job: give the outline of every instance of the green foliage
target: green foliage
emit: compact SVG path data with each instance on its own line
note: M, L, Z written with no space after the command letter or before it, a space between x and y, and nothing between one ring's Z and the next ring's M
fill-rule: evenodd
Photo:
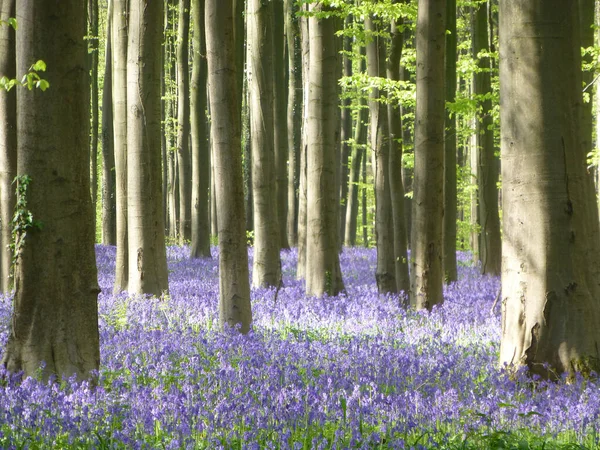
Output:
M15 79L11 79L6 76L0 77L0 88L8 91L17 85L23 86L30 90L36 88L45 91L50 87L50 83L41 77L38 72L42 72L46 70L46 63L42 60L38 60L37 62L30 66L29 70L22 78L20 82Z

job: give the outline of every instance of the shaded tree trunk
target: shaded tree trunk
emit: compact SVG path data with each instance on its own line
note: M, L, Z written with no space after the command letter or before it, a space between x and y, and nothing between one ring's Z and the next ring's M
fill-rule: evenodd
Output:
M252 148L252 167L254 230L253 286L278 286L281 277L279 253L276 170L274 144L273 89L273 47L272 43L273 9L272 1L265 3L260 0L250 0L248 7L248 38L251 78L249 85L249 94Z
M481 227L480 238L480 252L481 270L483 274L499 275L501 271L501 245L500 224L498 206L498 191L497 184L499 172L499 162L495 156L494 136L491 99L486 98L479 100L481 107L476 126L476 146L479 152L478 167L479 223ZM473 39L473 56L477 59L479 52L489 52L488 31L488 18L487 3L481 3L474 12ZM474 74L474 93L477 99L491 95L491 67L489 57L482 56L478 61L479 71Z
M219 228L218 232L220 252L219 261L219 315L221 327L240 325L242 333L248 332L252 321L246 241L244 221L244 201L241 156L241 119L240 104L237 100L236 74L240 68L236 67L236 48L233 29L233 10L231 1L213 0L206 0L205 14L209 91L211 118L211 138L214 149L215 182L219 220Z
M98 9L98 0L88 0L88 16L89 54L89 67L91 79L91 104L90 159L91 196L93 205L94 223L96 226L96 206L98 194L98 145L99 137L98 133L99 127L99 89L98 85L99 55L99 27L98 22L99 18Z
M17 173L17 118L16 91L14 87L10 92L0 89L0 292L9 292L12 287L12 253L10 247L12 239L12 221L15 202L15 187L12 183ZM11 79L16 78L15 30L11 26L3 25L0 29L0 77L5 76ZM5 21L15 17L15 0L0 0L0 20Z
M2 363L11 372L24 371L25 376L35 376L43 362L42 376L44 380L55 374L60 378L74 376L80 380L97 376L100 362L97 299L99 291L95 264L93 211L90 195L89 150L90 84L87 70L86 7L84 2L74 0L54 2L20 0L15 7L20 29L17 35L17 73L28 73L30 64L42 54L47 65L46 79L51 80L51 88L44 92L21 89L17 108L18 136L18 165L20 201L26 201L25 207L34 219L31 223L25 214L18 218L25 232L17 236L14 307L10 331Z
M586 171L586 154L581 144L580 109L582 105L578 2L517 0L500 0L500 27L501 135L503 195L502 335L499 363L511 366L526 366L532 372L547 378L555 378L561 373L599 371L600 309L599 305L600 235L592 182Z
M413 217L411 255L411 304L418 309L429 309L443 301L442 232L443 212L444 137L445 99L444 80L446 0L419 0L416 43L417 47L417 97L415 119L415 156L413 190Z
M177 43L177 84L178 88L177 115L177 140L179 187L179 220L178 237L181 244L191 239L191 221L192 171L189 145L190 133L190 115L189 64L188 60L189 54L190 0L179 0L179 13Z
M112 68L113 120L116 187L116 235L117 239L115 280L114 291L117 292L128 289L129 270L128 265L129 258L128 254L127 189L127 64L128 18L128 0L112 0L113 9L112 22Z
M342 99L341 110L341 122L340 141L341 149L340 192L340 209L339 230L340 246L344 244L345 239L346 225L346 214L348 202L349 184L349 168L348 166L351 149L350 140L353 134L352 123L351 103L352 103L350 96L346 96ZM345 35L343 38L343 54L342 59L343 77L352 77L352 61L350 54L352 50L352 37ZM345 19L344 28L349 28L354 20L352 16L348 15Z
M193 65L191 85L191 119L192 153L192 223L191 258L211 257L210 242L209 203L210 161L210 151L208 137L208 124L206 115L207 103L207 80L206 45L204 30L204 16L205 0L193 0L192 10L194 27L193 34Z
M581 112L581 118L580 125L582 136L582 145L587 154L593 150L593 118L594 90L592 84L594 77L594 70L583 70L583 84L588 101L584 102ZM581 46L587 48L594 46L594 28L595 6L596 2L593 0L578 0L580 12L580 24ZM593 61L593 57L590 53L586 52L583 59L584 63L590 65Z
M308 10L312 13L308 20L309 34L309 75L306 185L307 186L306 279L306 294L310 296L335 295L344 290L338 251L338 210L335 203L339 186L335 169L337 138L336 134L339 126L337 73L339 44L336 34L336 17L318 18L314 14L327 10L320 4L310 4Z
M168 290L168 282L164 228L161 168L161 84L162 62L161 54L163 10L164 4L162 0L131 0L130 4L127 78L128 84L127 95L128 113L127 118L128 138L127 142L128 194L129 291L133 293L144 293L159 296Z

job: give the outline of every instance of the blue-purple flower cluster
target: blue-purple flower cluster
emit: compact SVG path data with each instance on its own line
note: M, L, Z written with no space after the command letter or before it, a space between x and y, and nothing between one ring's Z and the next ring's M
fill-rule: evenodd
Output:
M459 281L445 288L445 304L430 313L406 309L400 297L378 295L374 281L376 258L375 249L345 249L340 257L347 291L341 296L317 299L304 296L303 283L295 279L296 251L282 251L283 288L252 290L253 330L247 335L218 328L218 249L213 249L214 259L189 260L187 248L169 247L170 293L159 298L113 294L115 248L97 246L97 259L101 289L99 301L102 364L97 388L65 379L62 383L43 383L31 378L21 383L0 372L0 448L276 448L493 448L515 435L518 442L574 443L597 446L600 408L600 384L583 378L555 383L531 383L525 376L508 374L497 367L500 334L498 294L499 279L481 276L469 262L469 255L459 255ZM0 297L0 346L6 344L11 306L9 297Z

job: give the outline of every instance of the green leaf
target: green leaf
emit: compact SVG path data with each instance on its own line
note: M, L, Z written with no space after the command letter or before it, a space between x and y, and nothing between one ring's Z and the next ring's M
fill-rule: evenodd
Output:
M50 87L50 86L49 82L43 79L41 79L36 83L36 87L37 87L43 91L43 92Z
M9 18L7 21L7 23L11 26L12 26L15 31L17 30L17 22L16 18Z
M32 70L37 71L46 71L46 63L42 60L38 60L31 68Z

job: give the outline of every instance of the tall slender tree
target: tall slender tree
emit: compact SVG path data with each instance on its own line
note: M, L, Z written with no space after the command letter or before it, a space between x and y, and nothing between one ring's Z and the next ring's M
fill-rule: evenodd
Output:
M129 0L112 0L112 82L113 104L113 122L116 182L116 235L117 239L115 283L114 288L115 292L128 289L129 268L127 211L128 207L127 192L127 51Z
M500 0L500 94L503 200L502 334L499 363L514 366L526 366L533 373L552 379L562 372L600 370L600 308L597 300L600 296L600 233L592 182L586 171L586 154L581 144L580 123L582 96L578 3L558 0Z
M180 243L191 240L191 214L192 170L189 146L190 132L190 114L189 49L190 7L190 0L179 0L177 47L177 77L178 91L177 114L177 143L179 178L179 228L178 232Z
M94 223L96 223L96 206L98 190L98 159L99 125L99 86L98 82L99 68L99 15L98 0L88 0L88 31L89 53L89 68L91 88L91 100L90 161L91 195L93 205Z
M163 10L164 4L162 0L132 0L130 4L127 76L127 105L128 113L127 118L128 218L129 268L129 291L135 293L145 293L159 295L168 290L168 281L164 229L161 166L161 84L162 62L161 54Z
M240 102L235 101L238 97L236 79L237 71L241 69L236 66L236 44L233 27L233 5L231 0L206 0L205 11L205 23L207 50L209 93L211 116L211 137L214 150L215 183L218 209L219 269L219 314L221 326L228 325L232 326L240 324L242 333L249 331L252 320L245 228L243 182L241 158L241 119Z
M15 191L12 183L17 173L17 128L16 89L6 91L0 88L0 292L9 292L12 284L11 276L12 256L10 245L12 238L12 228L11 224L15 202ZM16 75L15 31L11 26L3 25L0 29L0 77L5 76L9 79L14 79ZM15 18L15 0L0 0L0 20L7 22L9 18Z
M27 73L32 62L42 54L48 69L44 76L51 85L46 91L21 89L17 106L19 195L20 213L17 217L21 230L16 237L15 295L11 327L2 363L11 373L23 370L26 376L34 376L40 368L44 379L54 375L83 379L91 377L100 367L97 297L99 292L94 253L94 230L92 204L90 196L89 151L90 84L87 70L86 3L78 0L51 2L36 0L21 0L15 5L20 28L17 37L17 73Z
M351 110L352 100L349 94L342 98L341 105L341 119L340 142L341 148L340 152L341 156L340 179L340 205L339 232L340 246L344 243L346 227L345 223L348 201L349 179L349 159L351 151L351 146L350 142L353 133L352 126L352 112ZM351 56L352 48L352 36L348 33L343 36L342 61L343 75L346 79L352 76L352 60ZM354 21L353 16L349 14L344 20L344 29L349 29Z
M306 295L322 296L324 294L335 295L344 289L338 253L338 210L336 200L339 187L335 169L336 152L339 137L335 135L339 127L337 70L340 43L336 33L338 19L333 15L325 16L320 13L328 12L328 7L321 3L309 5L308 31L309 41L309 67L308 117L306 171L307 198L306 269Z
M442 285L443 281L442 253L444 143L445 92L444 87L445 66L446 0L419 0L416 37L417 63L416 83L417 92L415 122L415 153L413 195L413 217L411 255L411 304L418 309L429 309L443 301Z
M192 14L194 26L193 35L193 64L191 84L191 124L192 146L192 228L191 257L211 257L210 244L209 199L210 165L210 150L208 138L208 125L206 113L207 107L207 77L206 44L204 29L204 16L205 0L194 0L192 6Z
M592 84L594 77L594 70L585 70L583 73L583 83L586 95L587 101L583 103L581 122L582 144L587 154L593 150L593 106L594 90ZM595 6L598 3L593 0L578 0L580 12L580 26L581 44L583 48L587 49L594 46L594 28ZM592 64L593 58L591 52L586 51L583 61L588 65Z
M249 86L252 151L252 170L254 217L254 241L253 286L278 286L281 276L279 252L276 173L274 143L273 90L273 45L272 38L273 16L273 2L264 2L260 0L251 0L248 5L248 38L251 78Z

